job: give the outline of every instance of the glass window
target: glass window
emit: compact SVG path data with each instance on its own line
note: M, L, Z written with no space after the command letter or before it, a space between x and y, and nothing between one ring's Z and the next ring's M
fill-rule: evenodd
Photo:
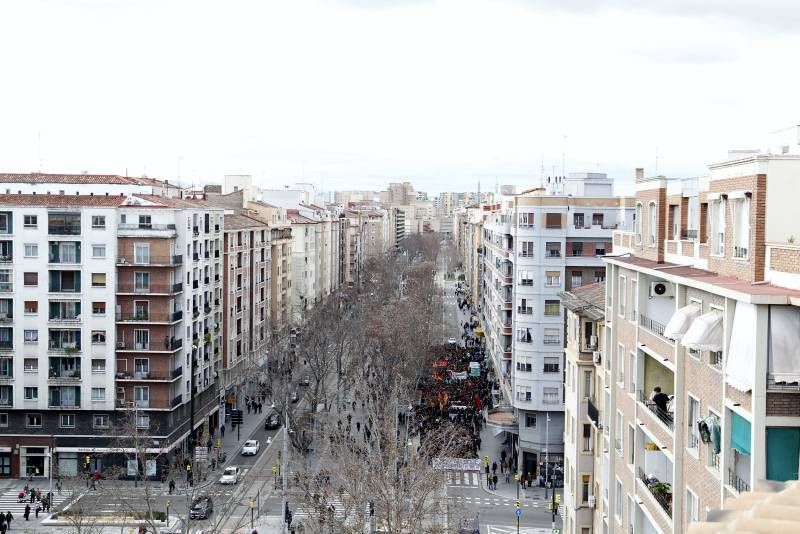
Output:
M560 357L545 357L544 359L543 372L548 373L558 373L560 365Z
M136 419L137 424L137 428L139 428L146 429L150 427L150 419L149 415L139 414Z
M105 393L105 388L99 387L92 387L91 390L91 401L105 401L106 396Z
M92 305L92 311L93 315L104 315L106 312L106 303L104 302L99 301L97 302L93 302Z
M93 427L97 429L104 429L109 427L109 416L106 414L93 414Z
M134 263L141 265L146 265L150 263L150 245L147 243L135 243L134 246Z
M98 245L92 245L92 256L95 258L105 258L106 256L106 246L102 244Z
M91 221L92 219L92 228L97 229L104 229L106 226L106 220L105 216L95 215L93 215Z
M23 219L24 225L24 227L29 228L33 228L37 227L37 222L38 218L37 215L24 215Z
M34 358L24 358L24 372L38 372L38 359Z
M24 286L38 286L38 272L24 272Z
M24 301L24 313L29 314L34 314L38 313L38 301Z
M24 332L24 343L38 343L38 330L33 329L31 330L26 329Z
M544 315L547 316L559 316L561 311L560 308L560 300L545 300Z
M92 287L106 287L106 273L92 273Z
M543 389L543 404L559 404L560 399L559 398L559 388L545 387Z
M546 271L546 285L549 287L560 287L560 271Z
M92 338L92 344L106 344L106 334L105 330L95 330L91 332Z
M24 254L26 258L34 258L38 257L38 244L24 244Z
M526 427L531 428L535 428L536 426L537 421L536 414L533 414L529 413L527 414L526 415Z
M38 428L42 426L42 414L26 414L26 427L33 428Z
M60 414L60 428L75 428L75 414Z
M149 273L143 272L135 272L134 276L135 278L135 291L148 291L150 286L149 285Z
M690 524L699 521L699 500L696 494L687 488L686 495L686 502L687 524Z
M92 372L95 373L105 373L106 369L106 363L105 359L98 358L94 358L91 360Z
M34 400L38 399L38 387L24 387L24 399L27 400Z

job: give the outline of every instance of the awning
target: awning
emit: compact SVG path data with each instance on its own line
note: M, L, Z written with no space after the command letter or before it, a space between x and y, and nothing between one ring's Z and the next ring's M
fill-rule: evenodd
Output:
M484 335L482 328L478 327L476 327L473 331L474 335L478 337L483 337Z
M664 330L663 336L670 339L680 340L689 329L693 321L700 316L701 312L700 306L696 304L692 304L679 309L672 317L667 324Z
M768 373L776 383L791 383L800 382L800 308L789 306L770 306L769 342L768 353Z
M700 351L718 351L722 349L722 340L723 336L722 325L722 314L718 311L713 311L700 316L694 320L688 330L681 339L681 343L684 347Z
M747 455L751 455L751 423L746 419L739 415L735 412L731 412L732 416L731 435L731 447L743 454Z
M725 364L725 374L728 384L737 389L744 392L752 390L755 372L756 348L756 307L750 303L738 302L735 311L729 348Z

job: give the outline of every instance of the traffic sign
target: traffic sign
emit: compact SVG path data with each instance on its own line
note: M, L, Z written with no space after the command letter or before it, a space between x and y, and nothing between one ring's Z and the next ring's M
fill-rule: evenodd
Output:
M517 508L515 512L517 518L521 517L522 513L522 512L521 508Z
M515 508L520 508L520 502L521 501L517 500L515 502Z

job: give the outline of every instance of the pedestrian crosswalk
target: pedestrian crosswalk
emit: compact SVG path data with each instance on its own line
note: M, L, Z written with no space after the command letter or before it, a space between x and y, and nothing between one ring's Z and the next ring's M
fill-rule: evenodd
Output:
M293 513L294 519L299 520L305 518L318 518L323 514L323 510L328 511L328 517L332 511L334 518L343 520L346 516L344 503L337 497L331 497L324 501L320 501L316 507L309 504L300 504Z
M0 496L0 513L5 513L10 511L15 518L20 519L22 518L26 504L31 505L31 516L34 516L36 505L30 504L30 500L28 499L21 503L18 500L19 489L11 489L3 492ZM52 511L63 502L67 497L66 493L59 495L54 491L53 500L53 505L51 509ZM43 491L43 494L47 493Z
M480 487L480 479L481 475L479 471L465 471L461 470L455 471L451 470L446 472L446 480L448 486L469 487Z

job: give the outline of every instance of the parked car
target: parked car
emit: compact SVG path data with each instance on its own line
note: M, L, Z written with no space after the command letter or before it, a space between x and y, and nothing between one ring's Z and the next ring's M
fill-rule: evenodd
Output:
M453 345L457 344L457 339L454 337L449 337L448 340L448 344Z
M309 375L305 375L302 379L300 383L303 386L309 386L310 384L310 377Z
M205 496L195 500L190 510L190 519L208 519L213 513L213 503L211 497Z
M224 470L220 480L219 479L220 484L236 484L240 479L242 474L240 468L233 466L229 466Z
M260 448L260 443L256 440L247 440L242 448L242 455L246 456L250 455L255 456L258 452Z
M293 391L290 399L291 403L296 403L299 401L299 397L297 391Z
M274 430L280 427L280 418L276 412L271 414L266 417L264 426L265 430Z

